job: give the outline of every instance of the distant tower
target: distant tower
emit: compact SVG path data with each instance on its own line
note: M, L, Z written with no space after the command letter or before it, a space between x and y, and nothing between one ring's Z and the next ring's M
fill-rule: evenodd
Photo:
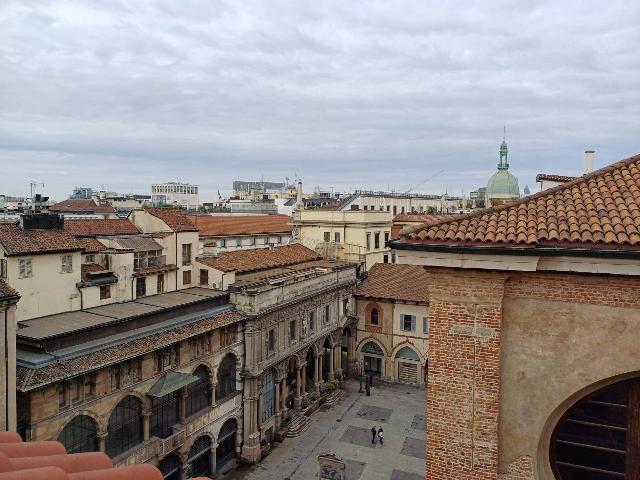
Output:
M530 195L530 189L528 185L525 185L524 190L524 195Z
M506 141L506 125L503 130L503 140L500 146L499 153L499 159L498 170L509 170L508 157L508 147Z

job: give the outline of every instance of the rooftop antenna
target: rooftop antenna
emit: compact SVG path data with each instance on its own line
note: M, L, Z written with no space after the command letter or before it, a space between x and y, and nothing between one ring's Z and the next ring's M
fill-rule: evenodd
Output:
M503 128L503 141L507 140L506 139L506 125L504 125Z

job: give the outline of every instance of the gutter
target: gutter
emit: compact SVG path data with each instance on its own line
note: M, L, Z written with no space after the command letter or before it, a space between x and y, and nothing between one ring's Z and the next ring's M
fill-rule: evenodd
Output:
M600 249L578 248L554 247L499 247L477 246L470 246L459 244L450 244L452 245L440 244L406 243L395 240L388 243L389 247L398 250L421 251L453 253L484 254L488 255L495 254L523 256L573 256L580 257L634 259L640 259L640 250L616 250Z

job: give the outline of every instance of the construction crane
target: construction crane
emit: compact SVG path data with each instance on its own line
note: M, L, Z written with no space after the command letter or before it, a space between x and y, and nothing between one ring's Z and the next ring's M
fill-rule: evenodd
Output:
M406 192L407 194L412 192L412 191L428 182L445 171L445 169L442 169L429 177L425 180L419 183L412 186L410 185L408 190Z

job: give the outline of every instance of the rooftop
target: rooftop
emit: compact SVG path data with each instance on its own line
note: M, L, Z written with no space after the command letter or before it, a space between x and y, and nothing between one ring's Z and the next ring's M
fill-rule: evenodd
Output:
M163 221L169 228L175 232L197 232L195 225L190 221L188 217L178 210L171 208L146 208L146 211L153 216Z
M34 229L24 230L18 225L14 223L0 223L0 244L4 248L8 255L18 255L47 253L79 251L84 249L84 245L67 232L60 229Z
M292 230L291 217L284 215L220 215L216 216L206 215L188 217L197 228L201 236L219 236L240 235L269 234L290 233Z
M67 213L115 213L115 210L110 202L103 202L97 203L91 199L69 199L50 206L49 209L52 212Z
M393 242L393 248L400 248L505 247L512 249L534 248L558 250L597 250L601 251L640 250L640 154L618 162L558 186L508 204L459 216L454 219L433 224L406 228L402 231L400 240Z
M395 300L418 302L428 302L428 295L427 274L425 268L422 266L382 263L377 263L369 270L367 278L356 291L355 295L359 296Z
M16 299L20 297L19 293L11 287L9 285L4 279L0 279L0 301L3 301L12 299Z
M140 234L139 230L132 222L127 219L64 219L64 229L68 231L75 236L80 237L91 237L105 235L117 235Z
M307 261L320 260L321 256L314 251L300 244L292 244L277 247L241 250L220 253L217 257L198 257L198 262L221 271L234 271L239 273L263 270L278 267L283 267Z
M565 183L580 178L573 176L566 176L550 174L539 173L536 177L536 182L548 181Z

